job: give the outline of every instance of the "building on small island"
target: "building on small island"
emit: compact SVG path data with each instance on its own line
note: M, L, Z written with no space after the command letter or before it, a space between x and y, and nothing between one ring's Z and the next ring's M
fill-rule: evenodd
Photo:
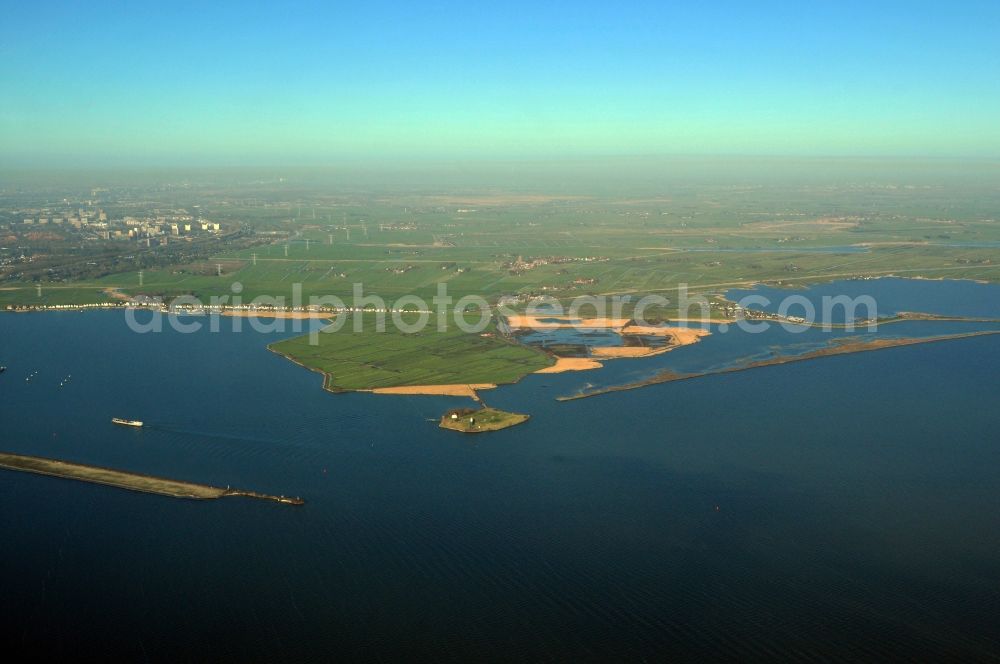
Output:
M463 408L450 411L443 415L440 422L440 427L466 433L476 433L496 431L521 424L530 418L526 415L507 412L485 406L477 410Z

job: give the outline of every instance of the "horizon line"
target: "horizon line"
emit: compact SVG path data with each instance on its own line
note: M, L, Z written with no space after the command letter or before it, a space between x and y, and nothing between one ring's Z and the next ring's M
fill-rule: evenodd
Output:
M344 156L334 160L323 160L278 158L248 162L245 157L219 157L216 164L213 160L173 158L161 160L156 159L131 161L126 159L80 159L76 157L46 157L43 162L4 163L0 159L0 172L36 171L73 172L83 170L92 171L117 171L123 169L149 171L184 169L207 170L299 169L303 170L350 167L360 165L386 167L420 164L436 165L477 164L483 165L565 163L593 162L599 160L732 160L835 161L839 162L856 161L883 162L890 161L923 162L1000 162L1000 155L966 154L818 153L771 153L734 152L730 153L596 153L576 155L466 156L425 156L403 155ZM53 163L61 159L71 163Z

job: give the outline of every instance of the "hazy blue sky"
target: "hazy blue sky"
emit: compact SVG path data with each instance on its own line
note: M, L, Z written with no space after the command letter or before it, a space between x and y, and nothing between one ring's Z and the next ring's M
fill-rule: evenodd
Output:
M608 2L546 3L536 2L455 3L223 2L5 2L0 41L0 165L106 162L125 163L328 162L369 157L548 157L613 154L855 154L1000 156L1000 1L906 1Z

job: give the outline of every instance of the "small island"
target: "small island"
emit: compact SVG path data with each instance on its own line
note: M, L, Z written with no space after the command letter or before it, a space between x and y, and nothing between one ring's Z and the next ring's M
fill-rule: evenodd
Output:
M449 411L441 418L440 427L465 433L477 433L502 430L523 423L529 419L528 415L508 412L488 407L484 407L480 409L457 409Z

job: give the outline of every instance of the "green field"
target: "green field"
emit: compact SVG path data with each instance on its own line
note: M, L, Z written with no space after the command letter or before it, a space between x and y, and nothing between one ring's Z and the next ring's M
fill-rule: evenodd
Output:
M766 171L708 178L708 183L674 173L658 182L655 172L558 182L550 173L536 182L506 188L463 184L463 177L453 174L439 186L413 192L391 182L354 191L304 184L291 192L275 185L202 191L196 199L207 216L256 230L261 245L219 252L207 260L145 270L142 287L136 271L117 273L80 283L44 283L40 299L33 284L7 280L0 288L0 305L88 302L104 299L101 288L116 287L127 293L169 297L188 293L203 299L234 296L232 285L239 281L243 302L261 296L291 298L296 284L304 297L330 295L349 297L356 282L388 301L410 293L429 299L443 282L455 298L474 293L493 300L504 294L543 293L566 299L582 294L636 294L671 291L682 283L705 294L759 282L799 284L856 276L895 275L1000 280L1000 171L992 164L974 164L962 172L945 163L936 170L890 164L870 174L862 163L846 174L822 169L805 177L791 164L782 180ZM550 262L519 271L510 267L515 260L546 259Z
M350 319L340 331L319 334L319 345L311 345L309 334L273 344L270 349L325 375L325 387L333 391L421 385L493 383L499 384L515 382L527 374L552 364L551 357L533 349L496 338L464 333L456 328L438 333L431 324L424 332L412 334L401 333L389 321L384 332L375 331L375 315L365 315L363 332L354 332Z

